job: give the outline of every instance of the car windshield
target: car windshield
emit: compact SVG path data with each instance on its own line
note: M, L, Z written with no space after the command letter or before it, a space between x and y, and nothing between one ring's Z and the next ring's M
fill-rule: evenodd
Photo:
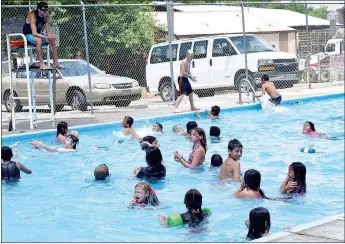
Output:
M60 71L64 77L79 76L83 76L88 74L87 66L87 62L85 61L70 61L66 62L61 62L61 63L64 67L64 69L60 69ZM102 74L102 71L96 67L91 64L90 65L90 71L91 75Z
M246 36L246 41L247 53L264 52L266 52L275 51L273 47L264 40L262 38L254 36ZM244 37L242 36L237 36L235 37L230 37L230 39L235 45L240 52L243 53L245 52Z

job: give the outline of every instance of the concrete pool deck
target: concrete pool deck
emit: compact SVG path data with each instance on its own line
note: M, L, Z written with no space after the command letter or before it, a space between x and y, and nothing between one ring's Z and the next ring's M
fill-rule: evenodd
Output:
M92 124L121 121L125 115L131 116L135 119L172 114L172 110L171 105L162 102L161 98L149 94L143 99L132 103L129 107L123 108L118 108L114 106L95 106L93 116L90 111L85 112L64 110L66 111L56 113L56 121L66 121L70 127ZM283 89L279 91L284 99L288 99L337 93L344 92L344 82L333 82L329 83L312 83L312 89L308 89L308 84L296 84L293 88ZM213 97L200 98L194 95L195 105L201 110L210 109L211 106L216 105L223 107L237 107L242 106L238 103L239 99L239 94L232 92L234 93L218 94ZM12 131L8 131L8 121L5 120L9 117L9 113L2 111L2 135L12 135L14 134L52 129L52 122L45 122L38 124L38 128L30 131L29 122L27 121L21 121L20 118L28 118L28 112L24 113L16 113L16 130ZM189 101L187 97L185 97L179 108L183 112L189 112ZM38 113L39 119L48 119L50 116L49 112L44 113ZM250 101L251 97L244 96L242 101ZM251 103L243 103L244 106Z
M281 242L285 243L294 242L313 242L311 243L322 242L332 243L337 242L344 243L345 236L344 229L344 213L338 215L326 217L322 219L298 226L292 227L292 229L273 234L253 241L251 242Z

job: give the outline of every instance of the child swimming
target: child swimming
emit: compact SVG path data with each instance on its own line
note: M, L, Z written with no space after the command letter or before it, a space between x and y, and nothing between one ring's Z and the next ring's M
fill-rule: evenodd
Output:
M220 111L220 107L216 105L214 106L212 106L211 111L209 110L205 110L205 112L209 115L207 116L211 119L219 119L220 115L219 117Z
M122 122L122 126L124 129L124 135L126 136L130 136L135 139L139 139L140 138L137 134L135 130L132 128L134 121L132 117L126 116L125 116Z
M164 178L166 175L166 169L164 165L162 164L163 160L162 155L160 149L155 147L150 147L146 152L146 162L148 166L149 167L143 167L137 168L134 172L137 178L144 178L155 179L159 180Z
M238 182L239 181L241 180L240 177L241 176L240 163L239 161L242 155L242 151L243 147L241 143L236 139L234 139L229 141L228 146L228 153L229 153L228 157L224 162L221 167L219 178L221 180L228 179L232 179Z
M289 166L288 171L288 173L285 179L280 187L280 192L283 194L288 194L293 193L298 194L302 194L306 192L306 168L304 164L300 162L294 162Z
M15 162L11 160L13 157L12 149L10 147L4 146L1 149L1 157L2 161L1 166L1 179L4 180L16 180L20 179L20 171L21 171L27 174L31 174L32 172L31 170L27 168L22 164L18 162Z
M66 122L62 121L58 123L57 128L56 138L57 142L59 142L63 143L66 139L69 134L71 134L77 137L78 137L78 132L76 131L69 131L68 128L68 124Z
M244 178L241 183L240 188L232 195L236 198L252 199L256 199L267 198L264 194L262 190L260 189L261 175L257 170L252 169L245 171ZM247 189L246 190L246 191L243 190Z
M250 210L249 218L250 219L245 221L245 225L247 226L248 230L247 239L252 240L260 238L264 236L268 236L271 225L270 215L269 211L266 208L260 207Z
M146 150L153 147L159 148L160 146L160 145L157 140L154 136L146 136L140 140L141 149L144 150Z
M178 125L173 126L173 132L175 132L177 134L183 134L184 133L184 129L182 125L180 124Z
M28 143L33 147L33 148L38 149L42 148L48 151L55 152L72 152L76 150L76 146L79 141L78 137L77 137L73 135L68 135L64 143L64 147L57 148L53 148L46 145L43 142L34 140L34 141Z
M152 131L156 132L160 132L163 133L163 125L160 123L157 122L153 125L152 130Z
M131 204L135 206L157 206L159 203L157 195L147 182L139 182L141 183L137 183L135 187L135 193L132 200Z
M219 143L220 141L220 134L221 132L219 127L215 126L211 126L210 129L209 133L211 142L214 143Z
M202 225L205 221L206 219L209 215L209 213L203 211L202 208L202 196L200 192L195 189L191 189L185 194L184 203L185 204L188 211L185 213L179 215L182 219L182 223L183 225L187 225L190 227L196 227ZM169 226L167 222L167 219L163 214L159 214L159 220L162 225L166 227L170 227Z
M311 121L306 121L304 124L302 133L305 134L307 134L313 137L320 137L321 135L315 131L315 128L314 123L310 122Z
M221 156L218 154L213 154L211 158L211 167L219 167L223 164L223 160Z
M200 128L194 128L191 137L191 139L193 143L193 150L190 154L188 160L183 159L183 155L176 151L174 155L175 160L179 162L184 166L188 168L195 168L202 164L204 162L207 149L207 147L206 136L204 130Z
M197 123L194 121L189 121L186 125L186 132L183 132L182 135L185 136L191 136L191 134L192 130L198 127Z
M108 166L106 164L102 164L98 166L97 166L94 171L94 176L96 181L102 181L107 179L110 175Z

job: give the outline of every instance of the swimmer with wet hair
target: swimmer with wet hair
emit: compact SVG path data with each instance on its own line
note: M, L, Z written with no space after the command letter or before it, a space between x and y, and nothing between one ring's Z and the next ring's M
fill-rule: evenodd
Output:
M98 166L97 166L94 171L94 176L96 181L100 180L101 181L107 179L110 175L108 166L106 164L102 164Z
M134 119L133 118L129 116L125 116L122 122L122 126L124 129L124 135L126 136L130 136L135 139L139 139L140 138L137 134L133 127L132 127L134 123Z

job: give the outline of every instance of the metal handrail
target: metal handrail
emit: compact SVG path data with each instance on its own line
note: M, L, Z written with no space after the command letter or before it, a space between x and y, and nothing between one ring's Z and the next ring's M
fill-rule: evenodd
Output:
M255 97L256 99L255 93L255 89L251 83L248 79L245 78L241 80L239 86L240 87L239 92L239 104L240 104L244 103L242 102L242 98L241 85L243 83L247 83L249 87L252 92L253 96L252 94L253 98L253 104L255 101ZM249 90L247 90L247 94L249 95Z

